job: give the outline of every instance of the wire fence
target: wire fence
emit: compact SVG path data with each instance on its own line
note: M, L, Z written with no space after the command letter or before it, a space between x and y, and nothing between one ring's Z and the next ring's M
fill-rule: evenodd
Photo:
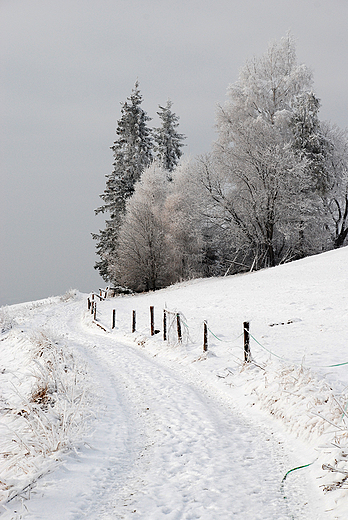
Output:
M295 370L302 369L303 361L294 361L278 354L263 344L255 335L250 332L250 322L243 322L240 334L233 338L228 339L210 328L207 321L203 320L193 326L189 326L185 315L180 311L163 308L163 341L172 346L191 345L195 347L199 344L203 344L203 353L207 352L209 347L208 342L212 338L220 345L224 345L235 363L241 367L246 364L252 363L263 370L267 370L267 363L263 365L254 358L262 358L259 354L261 349L271 357L278 359L283 363L294 368ZM105 298L101 291L99 295L92 295L88 300L88 309L93 316L93 322L106 332L111 332L101 324L97 317L97 298L101 303ZM289 475L296 471L307 468L313 465L315 461L289 469L285 474L281 483L281 490L285 499L284 485ZM339 401L332 392L332 397L339 406L341 423L347 417L348 401ZM348 360L336 364L306 366L306 369L315 368L336 368L348 365ZM347 428L334 423L320 414L313 412L311 413L328 422L342 433L342 435L346 435ZM345 473L342 482L346 480L348 471L337 469L335 462L334 466L327 464L322 465L322 470ZM154 308L153 305L150 309L150 330L151 336L162 331L154 329ZM136 311L132 310L132 333L137 332L136 321ZM112 309L112 329L115 328L116 316L116 310ZM103 323L106 317L101 315ZM336 489L334 483L331 489Z
M203 351L208 351L209 335L221 344L225 344L236 362L240 363L244 357L244 362L256 362L252 354L253 350L253 345L259 347L273 357L278 359L282 362L294 366L303 366L303 360L292 360L280 355L268 348L250 332L250 323L244 321L241 334L229 340L222 338L208 326L207 320L203 320L193 328L188 325L188 320L181 311L163 308L163 324L162 328L163 336L163 340L169 345L196 345L202 343L203 347ZM99 293L91 293L87 301L88 309L93 317L92 319L95 324L106 332L111 332L108 328L97 319L97 301L101 302L107 300L107 289L104 290L100 289ZM326 365L306 365L306 368L336 368L348 365L348 360L343 362ZM154 328L154 307L150 306L150 326L151 336L162 331ZM136 315L136 311L132 310L132 333L137 332ZM111 330L115 328L116 320L116 310L112 309ZM232 351L238 349L241 356L235 355ZM238 342L244 336L243 347Z

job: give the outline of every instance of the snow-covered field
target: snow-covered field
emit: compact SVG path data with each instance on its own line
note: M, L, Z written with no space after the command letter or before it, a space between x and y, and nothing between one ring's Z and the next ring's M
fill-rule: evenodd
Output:
M348 519L348 247L279 267L245 275L187 282L150 294L117 297L97 302L97 324L87 307L87 296L70 290L65 296L0 308L0 519L146 519L189 520L246 519L250 520L313 519ZM243 363L243 321L250 321L252 363ZM173 312L168 315L169 341L163 342L163 308ZM154 305L156 335L150 336L149 307ZM181 313L182 343L177 342L175 313ZM208 352L203 352L203 320L208 323ZM131 333L132 310L136 311L137 332ZM116 328L111 330L112 310L116 308Z

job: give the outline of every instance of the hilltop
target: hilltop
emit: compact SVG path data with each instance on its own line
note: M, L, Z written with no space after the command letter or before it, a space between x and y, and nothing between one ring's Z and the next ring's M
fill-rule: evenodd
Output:
M45 519L49 518L166 518L170 519L246 517L254 519L307 518L346 518L348 513L346 482L348 474L347 420L347 379L348 247L255 273L189 281L156 292L97 300L96 323L87 307L87 295L72 290L63 296L1 308L0 396L2 411L1 427L0 494L3 518ZM250 322L251 363L244 363L243 322ZM150 336L149 308L154 307L156 335ZM208 351L203 353L203 321L208 323ZM163 341L163 309L167 310L168 341ZM177 342L176 315L180 315L182 342ZM136 310L136 332L131 332L132 310ZM111 329L113 308L116 312L116 327Z

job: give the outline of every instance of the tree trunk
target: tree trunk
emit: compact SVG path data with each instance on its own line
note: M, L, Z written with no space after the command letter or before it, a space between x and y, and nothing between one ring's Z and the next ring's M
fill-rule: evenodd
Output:
M340 233L336 237L334 243L334 248L336 249L342 247L344 244L344 242L348 234L348 228L343 228L342 226Z
M334 243L334 249L342 247L346 238L348 234L348 227L346 227L347 223L348 215L348 196L346 196L345 199L345 204L343 216L342 217L340 213L341 219L340 223L337 222L336 229L336 235ZM337 230L339 223L340 225L340 231Z

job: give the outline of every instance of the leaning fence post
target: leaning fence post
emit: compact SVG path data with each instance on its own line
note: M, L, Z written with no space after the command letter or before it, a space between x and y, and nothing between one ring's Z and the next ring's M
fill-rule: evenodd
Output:
M167 314L165 309L164 308L163 315L163 340L166 341L167 339Z
M113 309L112 316L112 329L114 329L116 324L116 311L117 310Z
M132 312L132 332L133 334L136 330L136 312L134 309Z
M150 331L152 337L154 334L154 306L150 306Z
M250 339L249 326L249 322L245 322L243 323L244 337L244 361L246 362L250 362L251 358L250 347Z
M177 328L178 342L182 343L182 332L181 328L180 313L177 313L176 317L177 319Z
M90 298L88 298L87 301L88 310L90 310L91 304Z
M208 322L204 321L204 337L203 346L203 350L205 353L208 349L208 330L207 323Z

